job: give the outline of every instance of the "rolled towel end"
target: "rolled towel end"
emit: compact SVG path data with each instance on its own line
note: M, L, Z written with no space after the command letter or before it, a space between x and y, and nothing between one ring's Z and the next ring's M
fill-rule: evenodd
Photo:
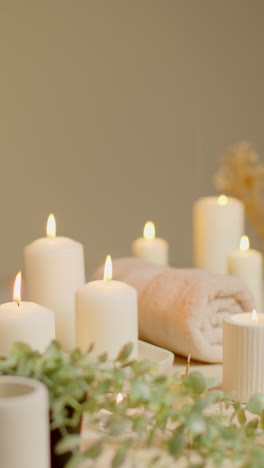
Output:
M232 314L251 311L255 306L252 294L239 279L227 275L210 273L203 270L193 269L180 269L152 264L140 259L127 257L119 259L113 261L113 275L114 279L125 282L136 288L138 292L139 310L139 335L141 339L165 348L186 357L191 353L192 359L205 362L216 363L222 362L223 351L222 346L222 320ZM93 274L92 279L102 278L103 266Z

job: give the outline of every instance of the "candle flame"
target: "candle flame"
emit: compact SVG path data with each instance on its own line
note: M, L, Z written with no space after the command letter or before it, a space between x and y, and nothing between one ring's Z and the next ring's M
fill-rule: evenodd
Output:
M251 318L252 323L257 323L258 321L257 317L257 313L255 309L252 311Z
M47 237L51 238L55 238L56 236L56 222L55 217L53 213L51 213L48 218L47 222L46 231Z
M124 399L123 395L121 394L123 393L119 393L117 394L116 403L117 405L123 401Z
M151 221L147 221L145 224L143 233L144 239L151 240L155 238L155 226L153 222Z
M218 198L218 200L217 200L219 205L223 206L227 204L228 202L228 197L225 195L221 194Z
M13 300L17 302L18 306L20 305L21 299L21 271L19 271L16 276L14 285L13 296Z
M112 279L112 262L111 257L112 256L108 255L105 262L104 273L104 281L106 281L106 282Z
M241 237L240 244L240 250L248 250L250 246L250 244L248 236L244 235Z

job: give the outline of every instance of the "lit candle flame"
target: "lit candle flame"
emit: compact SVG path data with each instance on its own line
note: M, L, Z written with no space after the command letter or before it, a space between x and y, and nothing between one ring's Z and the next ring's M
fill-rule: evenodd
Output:
M119 393L117 394L116 403L117 405L123 401L124 399L123 395L121 394L123 393Z
M105 262L104 273L104 281L106 281L106 282L112 279L112 262L111 257L112 256L108 255Z
M255 309L252 311L251 318L252 323L257 323L258 319L257 318L257 313Z
M54 214L51 213L48 218L47 222L46 231L47 237L51 238L55 238L56 236L56 222Z
M241 237L240 244L240 250L248 250L250 246L250 244L248 236L244 235Z
M150 240L155 238L155 226L153 222L151 221L147 221L145 224L143 233L144 239Z
M227 204L228 202L228 198L227 196L222 194L222 195L219 196L217 202L218 200L218 204L223 206Z
M21 299L21 271L19 271L16 276L14 285L13 296L13 300L17 302L18 306L20 305Z

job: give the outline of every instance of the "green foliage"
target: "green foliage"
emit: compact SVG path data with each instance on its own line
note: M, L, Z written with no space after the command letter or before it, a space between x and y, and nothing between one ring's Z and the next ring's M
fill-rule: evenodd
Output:
M247 407L248 410L255 414L259 415L263 412L264 408L264 394L256 393L258 394L253 395L248 402Z
M153 363L145 361L128 361L132 348L130 343L120 351L115 361L109 362L105 354L94 359L90 354L91 348L86 354L77 349L69 355L64 353L57 342L53 342L43 354L34 351L29 347L18 342L14 345L9 356L0 360L0 374L20 375L38 379L47 385L50 397L51 429L58 428L61 433L61 438L56 447L56 452L60 454L70 451L73 456L64 468L77 468L83 461L88 460L92 463L100 457L105 447L112 447L114 451L110 463L113 468L121 467L126 459L134 458L130 466L136 466L135 455L144 449L144 453L149 453L149 458L144 466L169 466L162 462L164 456L169 458L175 467L175 461L185 456L188 461L188 467L202 467L208 464L213 467L221 467L225 459L244 468L253 466L264 467L263 449L257 446L259 432L264 429L264 395L260 394L254 395L246 406L239 402L232 401L232 395L224 395L221 390L209 389L216 384L198 372L192 372L182 379L179 375L167 376L160 376L155 373ZM72 428L78 426L83 415L90 431L94 432L94 440L81 453L79 449L80 436L70 433ZM118 392L122 394L123 400L117 403ZM224 406L231 416L227 422ZM214 404L215 411L210 410ZM153 450L159 451L153 455Z

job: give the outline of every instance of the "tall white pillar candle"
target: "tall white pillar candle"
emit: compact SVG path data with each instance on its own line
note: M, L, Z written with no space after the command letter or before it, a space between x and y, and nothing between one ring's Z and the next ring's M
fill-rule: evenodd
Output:
M14 301L0 305L0 355L7 356L14 342L23 342L29 345L34 349L42 352L47 348L51 341L55 339L55 319L54 312L37 304L30 302L21 302L20 297L20 293L21 273L19 272L16 278L14 290Z
M75 323L74 302L75 292L79 287L85 283L85 275L83 246L79 243L71 239L64 237L56 237L56 232L55 219L52 214L48 219L47 228L47 237L36 240L29 245L24 250L24 264L25 270L27 295L28 299L49 308L55 312L56 330L56 337L65 351L69 351L75 347Z
M155 226L150 220L144 225L143 237L135 240L132 244L131 248L133 256L142 258L150 262L163 265L168 265L168 244L166 240L155 236Z
M247 236L242 236L240 243L240 248L233 251L228 257L228 272L233 275L241 279L247 286L253 294L256 302L256 309L258 312L262 312L262 308L263 270L263 258L261 253L253 249L249 249L249 240Z
M199 199L194 205L193 210L193 229L194 251L194 266L200 268L217 273L227 273L227 257L239 244L240 239L244 232L244 207L241 201L221 194L219 197L207 197Z
M124 283L112 280L112 267L111 258L108 256L105 266L104 280L99 280L90 282L78 289L76 293L76 344L85 352L93 342L94 346L93 353L98 355L106 351L110 359L115 359L118 353L123 346L129 342L133 342L133 352L132 357L137 357L138 331L137 298L137 293L134 288Z
M235 392L235 398L246 403L254 393L264 392L264 313L258 314L254 310L253 313L234 314L223 322L223 388L224 392Z
M44 384L35 380L27 378L15 376L0 376L0 459L2 468L50 468L49 415L49 410L48 391Z

